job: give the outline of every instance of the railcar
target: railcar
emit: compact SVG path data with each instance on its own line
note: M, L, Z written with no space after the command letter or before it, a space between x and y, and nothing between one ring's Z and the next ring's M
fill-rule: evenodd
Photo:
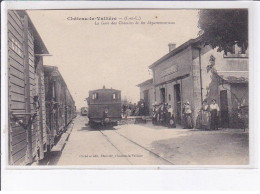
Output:
M7 14L8 50L8 129L8 159L10 165L25 165L37 160L43 159L48 149L52 147L55 143L54 139L63 132L65 127L69 124L74 117L75 113L75 104L62 77L56 67L49 78L47 69L51 69L43 65L43 56L50 54L29 17L25 11L21 11L9 10Z
M81 115L83 116L87 116L88 112L88 108L86 107L82 107L81 110Z
M89 125L92 127L98 125L110 125L115 126L121 119L121 92L120 90L110 89L106 89L104 86L103 89L101 89L89 91L89 97L87 98L88 104L88 111Z

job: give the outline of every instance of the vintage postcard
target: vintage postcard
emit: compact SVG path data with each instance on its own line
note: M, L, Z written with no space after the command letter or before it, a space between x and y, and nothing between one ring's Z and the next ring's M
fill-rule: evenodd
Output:
M249 8L193 9L137 9L133 8L123 9L104 9L8 9L5 16L6 34L6 65L6 110L7 116L2 135L5 140L5 162L8 167L57 167L126 166L205 166L235 166L246 167L250 166L249 137L252 128L249 124L249 66Z

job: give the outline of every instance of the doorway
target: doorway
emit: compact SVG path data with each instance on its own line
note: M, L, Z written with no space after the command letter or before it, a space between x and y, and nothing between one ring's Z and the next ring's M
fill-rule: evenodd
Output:
M223 90L221 91L220 92L220 118L221 126L224 128L228 128L229 126L229 122L228 107L228 103L227 90Z
M176 122L179 124L181 124L181 95L180 84L175 84L174 87L174 107L176 107L175 110Z
M161 88L160 90L161 92L161 102L164 103L166 102L165 95L165 88Z
M150 104L149 101L149 90L145 90L143 93L144 95L144 99L145 105L147 109L148 113L149 111Z

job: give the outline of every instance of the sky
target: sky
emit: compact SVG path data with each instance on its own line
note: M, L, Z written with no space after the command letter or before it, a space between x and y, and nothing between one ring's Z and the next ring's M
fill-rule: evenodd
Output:
M122 90L122 98L126 97L132 102L137 102L140 98L140 90L136 85L148 79L152 78L152 72L147 67L169 52L168 43L174 43L178 46L192 38L196 38L198 34L199 30L197 26L198 18L198 10L30 10L28 13L46 46L51 56L44 57L44 65L48 65L57 66L65 81L75 101L78 109L88 104L84 100L88 95L89 90L99 89L103 87ZM123 18L127 17L129 23L129 18L134 17L142 20L131 20L140 22L139 24L111 25L100 24L96 25L94 21L87 20L68 20L68 17L73 17L84 18L89 17L112 17ZM153 25L147 24L148 21L157 22L171 22L171 24L157 24ZM146 22L141 25L140 21Z

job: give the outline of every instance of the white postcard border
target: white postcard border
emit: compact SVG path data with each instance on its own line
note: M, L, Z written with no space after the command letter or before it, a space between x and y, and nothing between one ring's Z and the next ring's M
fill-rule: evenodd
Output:
M69 2L63 3L55 1L50 2L2 2L1 24L1 46L2 50L1 65L1 114L2 112L1 123L2 172L3 188L11 189L16 187L25 188L58 188L54 181L58 179L60 184L63 182L65 188L69 189L68 181L65 177L70 176L69 180L78 180L83 176L86 183L79 181L79 183L72 183L80 189L86 189L101 186L93 180L99 181L99 176L104 173L104 176L113 177L118 181L123 180L128 176L135 179L135 184L142 183L144 184L138 188L144 188L148 186L152 189L167 187L176 189L184 188L185 181L189 182L194 181L188 188L193 189L197 188L202 189L201 180L210 185L203 185L207 188L213 188L218 185L209 184L208 176L213 182L216 181L221 182L223 188L228 187L228 183L222 182L232 175L233 181L229 183L229 187L244 188L242 182L239 185L240 175L247 180L252 171L260 173L258 169L259 134L257 125L259 122L256 116L259 112L258 108L259 104L256 99L260 92L256 88L255 83L259 83L260 79L257 73L259 73L256 61L260 59L257 56L256 44L260 42L256 32L260 32L257 23L257 8L260 8L253 2L167 2L139 2L98 2L94 1L76 2ZM250 52L249 63L249 70L250 74L249 83L250 93L249 97L250 101L250 106L249 110L250 118L249 140L250 156L250 165L246 166L239 166L235 165L229 166L204 166L200 165L196 166L118 166L91 166L37 167L15 167L7 166L7 113L7 93L2 91L7 91L7 79L6 74L7 70L6 33L6 10L9 9L103 9L115 9L119 8L128 9L180 9L188 8L192 9L207 8L249 8L249 48ZM104 178L100 178L103 186L109 188L116 183L109 177L106 184ZM121 183L117 185L122 189L127 188L132 184ZM44 178L48 179L46 185L42 185L40 180ZM150 183L139 179L143 173L145 179L149 179ZM173 181L178 180L179 186L175 183L168 185ZM162 169L166 171L153 171L156 169ZM30 179L32 185L26 185ZM176 176L180 176L183 181L179 180ZM152 176L160 176L160 180ZM15 185L11 185L13 182L19 183ZM253 182L247 184L251 185L255 181L251 180ZM119 170L124 168L124 172ZM217 180L221 177L222 181ZM90 171L85 171L89 169L93 169ZM170 171L174 169L179 171ZM121 180L120 173L123 177ZM217 178L213 178L216 174ZM200 180L196 176L202 178Z

